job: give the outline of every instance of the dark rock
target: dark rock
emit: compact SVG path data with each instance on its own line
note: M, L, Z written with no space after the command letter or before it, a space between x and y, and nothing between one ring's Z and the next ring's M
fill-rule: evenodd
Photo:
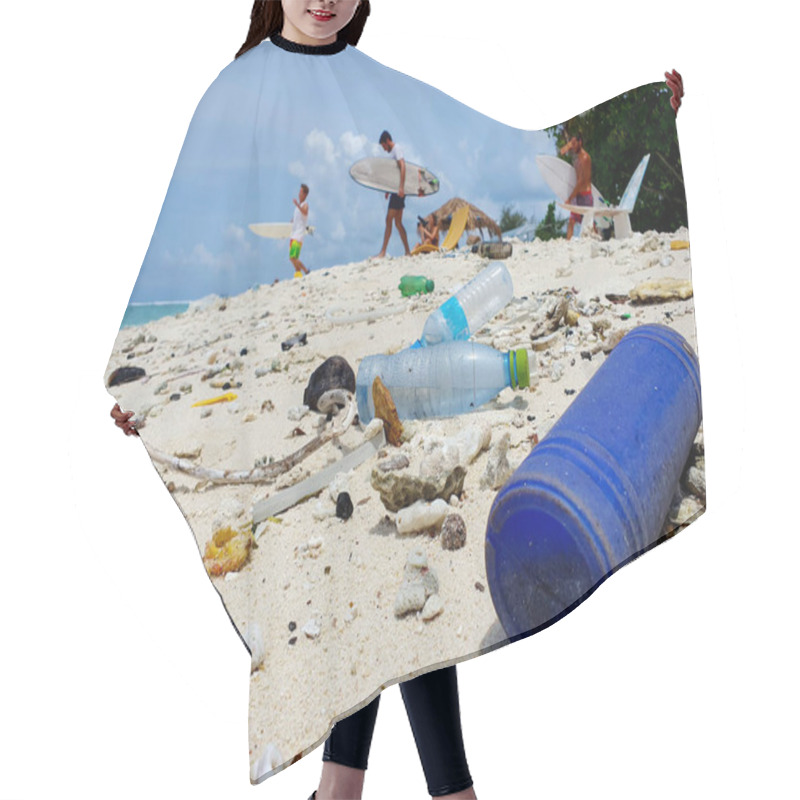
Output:
M242 348L240 351L240 356L245 356L249 353L248 352L247 348Z
M581 351L580 355L583 360L586 360L591 361L592 359L592 353L589 351Z
M303 396L303 404L314 410L319 410L317 406L319 399L325 392L335 389L343 389L355 393L355 374L346 360L340 356L332 356L316 369L311 375Z
M290 632L294 632L295 631L297 627L296 622L292 621L291 621L288 626Z
M146 376L146 372L143 368L135 367L122 367L113 371L108 380L108 387L120 385L137 380Z
M294 645L295 645L297 641L297 637L295 635L288 640L288 644L293 646Z
M177 401L181 399L181 394L179 393L174 393L170 395L169 400L173 402Z
M477 581L475 583L475 589L481 592L485 592L485 587L481 582Z
M343 492L338 495L336 505L336 516L343 520L347 520L352 516L353 510L353 504L349 494L347 492Z
M466 525L464 520L459 514L451 514L446 517L442 525L441 534L441 543L443 548L447 550L455 550L460 549L466 544Z

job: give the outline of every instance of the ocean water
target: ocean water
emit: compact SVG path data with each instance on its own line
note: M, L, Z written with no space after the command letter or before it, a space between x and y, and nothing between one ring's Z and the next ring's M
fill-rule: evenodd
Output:
M169 316L173 316L187 310L190 302L158 302L154 303L132 303L127 306L120 328L126 328L141 325Z

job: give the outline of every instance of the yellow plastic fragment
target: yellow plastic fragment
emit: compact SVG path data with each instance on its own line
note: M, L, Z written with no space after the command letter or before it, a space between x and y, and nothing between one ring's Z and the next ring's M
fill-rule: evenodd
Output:
M196 402L191 406L194 407L206 406L219 403L232 401L237 399L237 394L229 392L228 393L212 398Z
M683 240L673 240L670 244L671 250L678 250L689 249L690 245L689 241Z

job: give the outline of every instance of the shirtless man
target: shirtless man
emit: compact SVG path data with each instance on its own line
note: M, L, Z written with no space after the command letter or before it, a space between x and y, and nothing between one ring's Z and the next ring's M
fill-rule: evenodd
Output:
M560 153L564 155L569 152L573 153L573 163L577 176L576 184L572 194L567 198L566 205L593 206L593 201L591 183L591 174L592 170L591 157L583 148L582 134L578 132L560 149ZM572 237L575 223L582 223L583 216L571 211L568 224L566 237L569 241Z
M404 189L406 173L406 166L402 150L394 143L389 132L384 130L380 136L379 143L385 151L391 155L397 163L400 171L400 185L398 193L386 193L385 197L389 199L389 204L387 212L385 232L382 249L376 258L384 258L391 235L393 222L397 229L405 249L405 254L409 256L410 252L406 231L402 223L403 211L405 207L405 194Z

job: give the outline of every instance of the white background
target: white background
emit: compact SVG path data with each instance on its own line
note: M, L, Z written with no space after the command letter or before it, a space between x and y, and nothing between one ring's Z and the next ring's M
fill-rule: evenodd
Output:
M703 383L709 512L686 531L613 577L577 611L540 635L459 667L465 739L480 798L776 798L797 796L797 521L796 346L798 189L792 25L772 2L736 6L687 2L537 3L520 0L377 0L361 48L371 56L433 84L501 121L536 130L678 68L687 87L678 125L689 206L697 324ZM202 568L192 536L139 444L113 428L101 376L151 234L191 115L203 91L244 41L250 0L141 0L137 2L43 1L2 7L3 142L2 507L0 518L0 798L307 798L319 778L319 752L256 788L249 787L247 745L248 658ZM366 799L426 798L423 778L397 688L384 691L365 794Z

